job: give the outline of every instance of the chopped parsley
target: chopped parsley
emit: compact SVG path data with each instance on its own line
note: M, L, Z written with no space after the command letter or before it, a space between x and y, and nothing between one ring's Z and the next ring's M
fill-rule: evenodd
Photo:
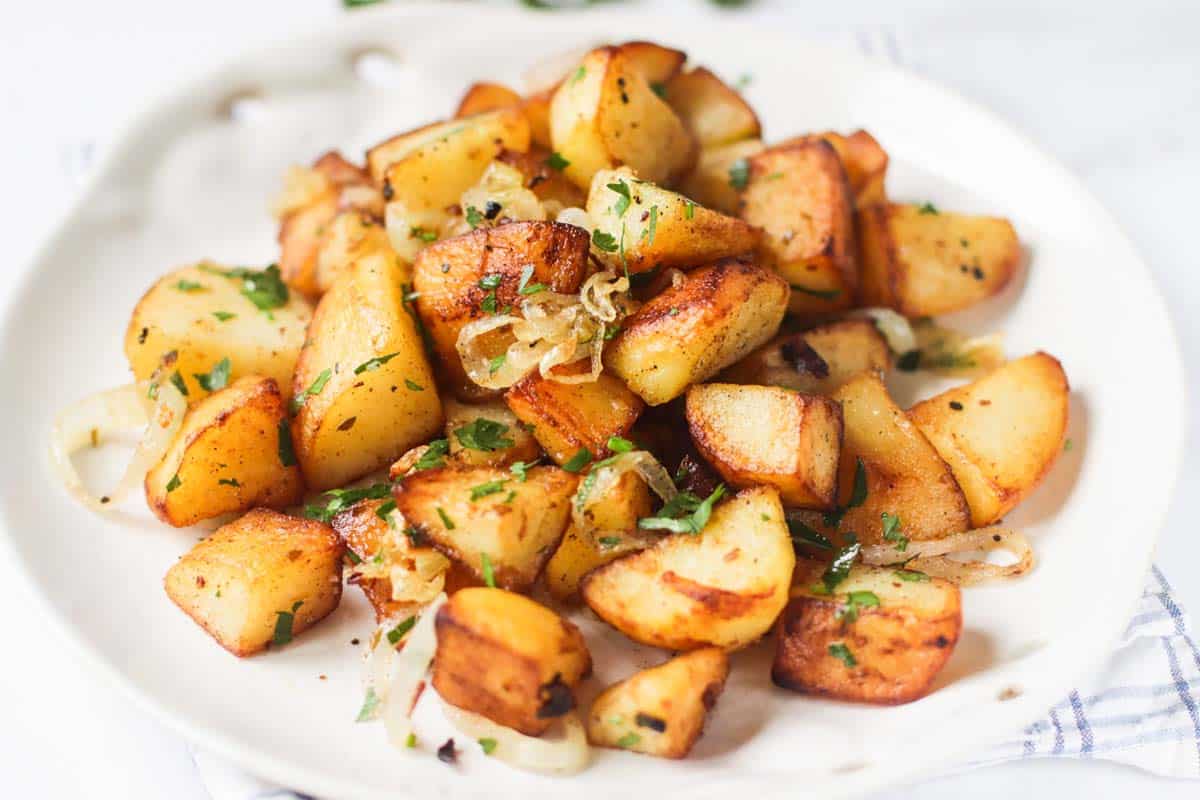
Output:
M559 152L552 152L549 157L547 157L544 163L549 167L560 172L570 165L570 161L566 160Z
M429 243L437 241L438 235L436 232L419 226L415 226L410 229L410 237L419 239L424 242Z
M442 507L438 506L436 510L444 526L448 530L453 530L457 527L455 524L447 514Z
M406 386L409 390L419 392L424 391L424 387L408 378L405 378L404 382Z
M390 485L386 483L379 483L367 487L352 489L335 489L324 492L325 504L310 504L304 507L304 515L308 518L328 523L336 514L362 500L367 499L381 499L388 498L390 494Z
M304 601L298 601L293 604L290 611L276 611L277 617L272 642L276 646L280 646L285 645L292 641L293 635L294 619L295 613L302 605Z
M194 377L201 388L209 392L214 392L224 388L228 383L231 370L231 363L229 358L225 357L215 364L207 374L193 373Z
M405 741L405 746L410 749L415 748L417 744L417 738L415 733L410 732L407 737Z
M734 161L731 165L728 172L730 185L736 189L744 189L749 182L750 168L748 161L744 158Z
M490 273L481 278L478 282L478 287L488 290L496 290L501 284L503 279L503 275L499 273Z
M202 283L200 283L184 279L181 279L173 285L176 290L187 293L197 292L206 290Z
M562 465L562 469L568 472L574 473L578 473L584 469L593 459L593 455L587 447L581 447L575 454Z
M534 269L532 265L526 265L522 270L518 287L518 294L524 296L534 295L546 290L547 286L542 283L528 283L534 274Z
M593 231L592 241L594 246L604 252L611 253L618 251L618 243L615 237L598 229Z
M488 452L514 447L514 439L504 437L510 430L508 425L492 420L480 417L454 431L455 436L464 448Z
M832 594L838 585L845 580L849 573L851 568L860 555L861 545L855 540L851 533L849 541L836 552L832 561L821 577L822 583L814 587L814 591L823 594Z
M260 271L244 268L240 268L224 272L217 270L218 273L235 280L241 280L240 293L250 301L260 311L269 312L273 309L285 306L289 298L289 289L282 279L279 268L275 263Z
M794 291L821 299L830 300L837 298L840 293L840 289L815 289L796 284L789 284L791 289Z
M482 578L487 587L494 588L496 587L493 566L490 557L486 552L481 552L480 557Z
M931 579L927 574L914 570L898 569L893 572L895 577L902 581L909 582L927 582Z
M484 218L482 213L474 205L468 205L465 211L465 219L473 230L483 223Z
M297 414L305 403L307 397L320 394L330 379L332 375L331 369L327 368L321 372L307 388L297 394L291 399L290 408L293 415Z
M633 442L622 437L613 435L608 438L606 445L607 449L615 453L625 453L633 451L636 448Z
M389 643L395 645L401 641L405 636L415 625L417 621L417 616L410 616L398 624L387 632L386 636Z
M498 745L496 738L485 737L477 740L484 754L490 755L494 752Z
M868 492L866 471L862 458L857 458L851 496L846 505L842 508L825 514L824 521L827 526L835 528L839 526L844 515L847 510L860 506L865 502Z
M470 493L470 500L475 501L484 497L502 492L507 481L503 479L499 479L490 481L472 487Z
M900 529L901 521L898 515L892 514L888 512L882 512L882 536L885 541L894 542L896 551L904 552L909 544L909 540Z
M699 534L709 521L714 505L725 495L726 487L721 483L704 501L691 492L680 492L660 509L657 516L638 519L638 527L643 530L664 530L675 533Z
M825 536L798 519L788 517L786 520L793 542L812 546L825 550L833 550L833 543Z
M658 218L658 205L650 207L648 225L646 232L647 244L652 245L654 241L656 233Z
M652 91L659 97L665 99L667 95L667 89L665 83L654 81L649 84Z
M285 417L279 421L277 429L278 431L278 454L281 464L286 467L293 466L297 464L291 433L288 421Z
M506 354L503 353L488 360L489 375L494 375L504 364L506 360Z
M925 215L938 215L939 213L938 209L930 202L927 202L918 207L918 214Z
M447 439L435 439L430 442L425 450L412 467L412 471L420 471L445 466L444 457L449 453L449 443Z
M851 668L856 666L857 662L852 653L844 643L836 643L829 645L828 650L829 654L843 663L846 667Z
M694 218L694 213L696 205L693 201L687 199L685 206L685 218L690 220Z
M845 605L835 614L836 618L848 624L852 624L858 619L860 608L881 606L879 597L871 591L861 590L847 593Z
M236 488L240 488L241 486L240 482L235 478L228 479L222 478L218 480L218 485L225 485L230 486Z
M608 188L619 196L617 201L610 210L619 218L622 217L629 207L631 203L631 195L629 187L625 181L621 180L614 183L605 184Z
M177 473L168 481L165 488L168 493L172 492L178 488L182 483L182 482Z
M354 374L362 374L363 372L374 371L400 354L397 351L370 359L357 366L354 370Z
M368 688L364 700L363 704L355 720L357 722L364 722L369 721L375 718L381 699L375 692L373 688Z
M619 738L616 742L616 746L625 749L633 746L637 744L642 740L639 734L632 732L628 732Z
M1071 438L1067 438L1064 442L1063 449L1064 452L1070 452L1073 447L1073 441Z
M570 80L570 84L574 84L581 80L585 77L586 73L586 68L581 65L577 69Z
M390 527L395 528L393 520L389 515L398 508L395 500L390 498L378 506L375 511L376 516L386 521Z
M211 313L217 320L223 322L236 318L236 314L224 311L215 311Z
M510 465L510 470L518 482L523 482L527 481L528 475L528 470L535 462L517 461Z
M621 543L621 537L617 536L603 536L598 539L599 544L604 547L613 547Z
M171 382L184 397L188 396L189 392L185 381L181 374L176 370L169 378Z

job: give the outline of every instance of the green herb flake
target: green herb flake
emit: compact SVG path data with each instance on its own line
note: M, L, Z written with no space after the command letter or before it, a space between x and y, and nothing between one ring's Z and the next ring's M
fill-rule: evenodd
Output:
M276 646L282 646L287 644L292 641L293 635L294 617L296 612L302 605L304 601L298 601L293 604L290 611L276 611L277 617L272 642Z
M484 497L502 492L507 481L502 478L497 480L489 481L472 487L470 491L470 500L475 501Z
M417 746L417 738L415 733L410 732L405 740L405 744L406 748L412 749Z
M824 550L833 550L833 543L825 536L798 519L788 517L786 520L793 542L812 546Z
M895 549L899 552L904 552L909 544L909 540L900 529L901 523L899 516L888 512L882 512L882 536L884 540L895 543Z
M930 577L926 574L915 570L899 569L893 572L893 575L901 581L910 582L926 582L930 581Z
M495 290L501 285L503 278L502 273L490 273L481 278L478 282L478 286L486 290Z
M170 381L183 396L188 396L189 392L185 380L179 372L175 371L169 378Z
M616 238L606 232L597 229L593 231L592 240L593 245L604 252L611 253L618 251L618 244Z
M565 471L573 473L579 473L593 460L593 456L588 448L582 447L565 463L561 466Z
M278 454L281 464L285 467L295 466L297 463L289 424L287 419L285 418L280 420L277 427L278 433Z
M261 271L243 268L234 269L223 273L227 278L241 281L240 293L259 310L268 313L273 309L285 306L289 298L289 289L282 279L279 268L275 263Z
M861 458L857 458L851 496L845 507L824 514L824 522L828 527L836 528L840 525L842 518L847 510L861 506L865 502L868 492L867 479L865 466Z
M693 219L696 205L693 201L687 199L685 206L685 218L689 220Z
M667 86L662 82L654 81L649 84L652 91L660 98L665 99L667 96Z
M166 485L166 490L168 493L172 492L181 486L182 482L177 472L169 481Z
M435 439L428 444L427 448L418 459L412 468L414 472L445 466L444 457L449 453L449 443L447 439Z
M490 557L486 552L480 552L480 560L482 577L487 587L494 588L496 587L493 566Z
M664 530L675 533L699 534L708 522L714 506L726 493L725 484L720 484L708 497L701 501L697 496L689 492L681 492L660 509L657 516L638 519L638 527L643 530Z
M430 230L420 226L415 226L410 229L410 237L419 239L424 242L429 243L437 241L439 235L434 231Z
M241 486L240 482L235 478L222 478L218 480L218 485L225 485L230 486L236 488L240 488Z
M478 742L484 754L490 755L494 752L498 745L498 743L496 739L488 737L478 739Z
M528 469L536 462L517 461L510 465L510 470L518 482L526 482L528 477Z
M510 430L508 425L492 420L480 417L454 431L455 436L464 448L488 452L514 447L514 440L505 436Z
M215 311L211 314L219 321L224 322L236 318L236 314L225 311Z
M829 645L828 650L829 654L843 663L846 667L851 668L856 666L857 662L852 653L844 643L836 643Z
M398 644L417 623L417 616L410 616L398 624L387 632L386 636L389 643L393 645Z
M231 362L229 358L225 357L215 364L207 374L193 373L194 377L201 388L210 393L225 388L228 383L231 371Z
M297 414L306 402L307 397L320 394L330 379L332 375L331 369L327 368L320 373L308 387L295 395L290 402L290 410L293 415Z
M623 749L629 748L637 744L642 740L639 734L632 732L628 732L619 738L616 742L616 746Z
M391 487L386 483L378 483L366 487L351 489L335 489L326 491L323 495L324 505L316 504L307 505L304 510L304 514L308 518L328 523L339 512L363 500L389 498ZM383 505L377 511L381 518L387 519L386 513L379 513L383 509Z
M730 184L733 188L741 190L745 188L749 182L750 172L750 167L747 159L743 158L737 160L732 163L728 171Z
M552 152L549 157L547 157L544 163L553 170L561 171L570 165L570 161L566 160L559 152Z
M629 187L625 181L621 180L613 183L606 184L606 187L618 195L618 199L611 209L618 218L622 217L629 207L631 203L631 195Z
M938 209L930 202L927 202L918 207L918 213L922 215L938 215L939 213Z
M489 375L494 375L504 364L506 360L506 354L503 353L488 360Z
M603 536L598 538L598 543L603 547L613 547L621 543L621 538L617 536Z
M581 65L577 69L572 76L570 80L570 84L574 84L578 82L584 78L586 74L586 68Z
M881 606L879 597L871 591L862 590L849 592L846 597L845 605L834 616L847 624L852 624L858 619L860 608Z
M1067 438L1064 442L1063 449L1064 452L1070 452L1073 448L1073 441L1071 438Z
M841 582L845 580L861 551L861 545L856 541L850 541L838 550L830 564L823 574L821 580L825 594L831 594Z
M388 522L390 526L394 525L390 514L397 509L397 504L395 500L390 498L378 506L375 511L376 516Z
M615 453L625 453L633 451L635 448L634 442L619 436L610 436L606 443L607 449Z
M518 287L518 294L524 296L534 295L546 290L547 286L542 283L528 283L534 274L534 269L532 265L526 265L522 270Z
M391 360L399 355L399 351L371 358L354 368L354 374L361 374L365 372L377 370Z
M444 526L448 530L454 530L456 527L455 523L449 517L442 507L438 506L436 510Z
M366 722L375 718L381 699L376 693L373 688L368 688L361 708L355 720L357 722Z
M654 241L656 233L659 212L658 211L658 206L655 205L650 208L649 215L648 226L646 230L647 244L652 245Z
M181 279L174 284L173 288L180 292L190 293L203 291L207 288L203 284L185 279Z
M473 230L477 228L484 222L484 216L474 205L468 205L465 211L465 220Z

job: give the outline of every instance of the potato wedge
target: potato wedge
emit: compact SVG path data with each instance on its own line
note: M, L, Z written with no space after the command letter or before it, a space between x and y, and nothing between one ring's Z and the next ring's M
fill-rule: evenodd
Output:
M564 174L581 187L588 187L596 171L626 164L644 178L659 183L668 183L686 173L694 163L698 150L694 139L677 115L653 89L651 83L661 81L666 61L648 48L604 47L588 53L581 64L556 90L550 106L550 130L553 147L568 163Z
M572 520L559 546L545 567L545 581L550 594L558 601L571 603L578 602L579 586L584 576L593 569L634 551L644 549L658 540L658 534L638 530L638 519L652 515L652 502L649 487L636 472L625 472L619 479L603 488L595 487L596 496L589 498L582 513L587 527L581 528Z
M293 447L309 489L335 488L387 465L412 446L432 438L442 425L442 410L432 372L419 331L403 301L403 270L394 257L378 254L355 261L322 298L309 329L309 343L298 360L292 387L300 405L292 423Z
M831 509L836 501L838 462L842 439L842 412L838 404L824 397L803 394L775 387L710 383L690 387L686 397L686 414L690 434L701 455L734 487L771 486L778 490L784 506Z
M853 531L863 545L883 544L884 512L899 518L899 535L914 541L936 539L971 528L968 504L950 468L914 423L891 399L877 374L858 375L832 394L831 399L841 404L844 421L844 438L839 470L839 507L844 509L839 526L829 527L820 514L802 514L799 519L831 540L840 541L839 531ZM860 463L867 493L860 504L849 508ZM903 551L898 551L897 560L904 559Z
M909 409L909 416L949 466L962 489L970 508L971 527L980 528L995 523L1026 497L1046 475L1063 448L1069 412L1069 383L1059 361L1047 353L1040 352L1010 362L972 383L944 392Z
M864 372L883 374L891 368L891 355L886 341L872 322L866 319L845 319L798 332L781 335L725 370L719 378L725 383L779 386L810 394L828 395L852 378Z
M779 277L747 260L729 259L687 273L687 279L677 287L666 289L624 320L621 333L609 344L604 363L649 405L659 405L680 396L690 385L707 379L761 345L776 333L786 310L788 291L786 283Z
M259 508L222 527L198 543L167 572L163 585L170 599L228 651L242 658L274 645L282 646L321 620L336 608L341 598L343 543L328 526L314 521L295 518Z
M684 758L702 734L707 714L714 706L723 689L729 669L728 656L721 648L707 647L680 655L659 666L643 670L621 682L608 687L593 701L586 722L589 741L594 745L620 749L667 758Z
M887 154L871 134L864 130L858 130L848 135L844 135L834 132L827 132L800 137L792 141L807 141L824 140L836 150L844 166L854 198L856 209L887 202L885 180L889 158Z
M795 587L781 619L772 679L776 684L795 691L853 701L883 704L899 704L913 701L927 694L934 679L949 658L960 635L962 624L960 589L952 582L907 571L861 565L853 567L832 595L815 593L811 587L818 585L826 564L803 560L797 566Z
M745 163L745 187L742 193L741 218L764 231L759 254L763 264L773 267L792 287L789 309L794 313L821 312L850 308L854 303L858 284L851 193L845 170L835 150L824 141L778 145L749 158Z
M289 287L312 299L319 297L320 292L316 278L316 266L322 243L329 226L338 215L338 202L336 193L332 191L311 204L285 216L281 221L277 239L280 246L279 267L282 278Z
M725 214L736 215L741 209L740 176L741 164L764 150L763 142L757 138L741 141L702 150L696 165L682 180L679 187L682 193L702 205Z
M700 535L676 534L666 536L654 546L604 565L588 574L582 584L582 598L601 618L637 642L668 649L689 650L712 644L731 651L749 645L768 631L787 601L795 557L778 494L772 487L746 489L716 507Z
M373 254L393 255L387 232L379 220L368 214L358 211L345 211L336 215L325 228L316 256L314 278L316 294L323 294L330 289L338 276L347 270L355 260Z
M295 464L285 465L280 457L280 429L287 430L287 406L274 379L248 375L192 406L162 460L148 471L145 480L147 503L156 516L171 526L182 527L227 513L246 511L256 506L281 509L299 501L304 491L302 476Z
M692 133L702 148L709 148L747 139L761 138L761 127L754 111L741 95L706 68L698 67L672 77L665 87L667 102Z
M464 400L477 399L488 394L468 380L456 348L459 332L468 322L488 315L484 302L495 311L511 306L519 311L521 278L526 266L533 266L530 282L543 283L555 292L576 293L587 271L590 242L587 231L577 227L553 222L516 222L478 230L430 246L420 253L414 267L414 287L418 294L416 308L425 326L449 386ZM499 276L499 283L493 290L479 285L488 276Z
M540 201L556 203L563 207L583 207L586 202L586 193L563 175L561 170L551 166L554 161L550 152L540 148L534 148L525 153L507 150L498 155L497 160L520 171L525 178L525 187L532 191Z
M496 399L477 404L465 404L450 398L445 401L445 436L449 443L449 452L455 462L469 466L486 466L505 467L517 461L529 463L537 460L542 453L538 443L503 401ZM485 420L484 424L493 423L498 436L513 444L493 449L481 449L464 445L463 436L454 434L474 430L480 420ZM469 432L465 438L471 443Z
M1003 218L961 215L937 210L931 204L920 205L881 204L862 209L856 216L862 275L862 301L864 305L890 307L909 317L934 316L967 308L1001 291L1013 276L1021 259L1021 247L1011 223Z
M448 467L420 471L407 476L394 492L397 506L404 518L442 552L469 567L476 576L487 583L489 572L498 586L518 592L530 588L561 540L570 518L570 502L577 483L576 476L555 467L535 467L528 470L524 481L505 469L483 467L471 468Z
M471 85L463 95L455 112L454 117L458 119L478 114L510 107L518 105L522 99L518 93L502 84L486 82L478 82Z
M602 372L593 382L568 384L545 378L535 371L507 390L503 398L513 413L530 431L538 443L555 462L561 465L571 460L582 448L586 449L598 460L610 454L606 444L611 436L625 436L633 426L645 404L616 377Z
M647 272L660 267L690 268L725 258L753 252L759 241L759 232L739 219L709 210L676 193L639 179L627 168L615 170L599 170L594 176L587 202L587 210L599 231L618 243L624 256L622 264L631 273Z
M582 635L574 624L527 597L500 589L482 587L459 590L438 610L436 620L437 648L433 666L432 683L442 700L530 736L542 735L557 718L575 708L574 688L591 670L591 658Z
M209 393L197 382L197 374L206 374L225 357L231 361L230 381L252 374L274 379L285 396L290 396L292 377L312 314L312 305L297 292L289 292L273 266L264 271L230 270L206 262L171 272L159 280L139 301L129 322L123 346L136 381L150 379L166 355L174 353L175 370L187 388L189 402L194 403Z

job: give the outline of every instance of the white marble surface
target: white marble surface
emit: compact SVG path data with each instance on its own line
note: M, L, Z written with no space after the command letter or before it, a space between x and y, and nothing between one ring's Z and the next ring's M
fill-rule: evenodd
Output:
M1200 4L1192 2L1036 2L1032 0L812 3L763 0L740 14L794 26L798 32L836 31L859 26L894 32L902 64L962 91L1007 116L1073 169L1123 223L1147 259L1168 298L1190 370L1191 410L1197 410L1200 320L1192 311L1200 297L1200 272L1190 238L1194 228L1194 182L1200 175L1200 56ZM145 0L60 0L54 3L5 2L0 9L0 140L5 146L8 190L0 195L6 257L0 267L2 297L72 193L62 167L80 158L77 141L109 136L117 124L172 82L256 41L287 35L343 13L338 0L214 0L187 4ZM0 672L0 778L9 797L207 798L184 743L108 686L73 665L63 642L52 640L41 621L21 613L29 601L7 564L0 563L0 626L7 644ZM1060 760L995 767L894 790L889 798L975 798L1084 796L1194 798L1200 789L1107 764ZM1188 499L1200 493L1200 454L1190 449L1157 557L1192 611L1200 613L1200 541L1191 529ZM1153 375L1139 375L1137 364L1113 364L1113 379L1145 381L1148 413L1153 413ZM683 13L714 13L703 0L679 0L662 4ZM20 391L20 376L6 376L7 391ZM1193 428L1187 443L1200 444Z

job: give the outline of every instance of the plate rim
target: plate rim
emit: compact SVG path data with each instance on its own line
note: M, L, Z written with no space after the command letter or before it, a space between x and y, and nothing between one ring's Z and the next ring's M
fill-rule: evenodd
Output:
M475 24L499 19L535 22L537 16L518 8L451 2L421 2L365 8L301 28L286 36L266 37L242 47L229 56L150 92L145 104L114 127L99 160L76 191L73 200L19 271L0 309L0 337L7 341L12 335L13 312L78 214L119 165L127 161L135 140L173 106L205 88L231 81L230 75L241 63L310 42L331 46L361 36L373 23L389 27L406 18L432 14L448 17L468 13ZM348 783L317 768L272 754L269 749L205 725L143 689L96 646L74 635L72 623L54 604L24 558L5 514L0 520L0 546L19 581L57 633L90 669L103 676L127 699L180 737L257 775L287 787L299 787L325 797L375 797L375 789ZM800 38L799 47L821 50L889 72L963 107L1018 142L1087 204L1086 212L1105 222L1112 238L1121 240L1127 251L1129 273L1139 274L1148 290L1148 298L1162 316L1168 352L1162 355L1173 366L1168 377L1177 390L1167 425L1180 433L1169 440L1162 454L1169 480L1161 485L1161 499L1143 536L1148 541L1139 575L1148 572L1180 480L1188 421L1186 370L1177 330L1161 289L1135 243L1118 220L1069 169L1012 122L956 90L907 69L818 39ZM882 759L860 772L840 777L838 795L857 795L938 775L953 758L998 738L994 723L1014 720L1013 728L1045 708L1065 689L1045 687L987 711L990 724L959 735L950 747L925 760L899 764ZM654 29L655 21L691 29L713 18L710 13L678 18L656 10L634 11L605 8L571 12L570 19L580 25L590 18L637 22L631 30ZM1094 636L1072 672L1077 679L1110 653L1139 597L1131 591L1122 614L1103 637ZM734 20L720 14L722 25L745 34L776 38L761 20ZM405 787L397 787L392 794L405 795Z

